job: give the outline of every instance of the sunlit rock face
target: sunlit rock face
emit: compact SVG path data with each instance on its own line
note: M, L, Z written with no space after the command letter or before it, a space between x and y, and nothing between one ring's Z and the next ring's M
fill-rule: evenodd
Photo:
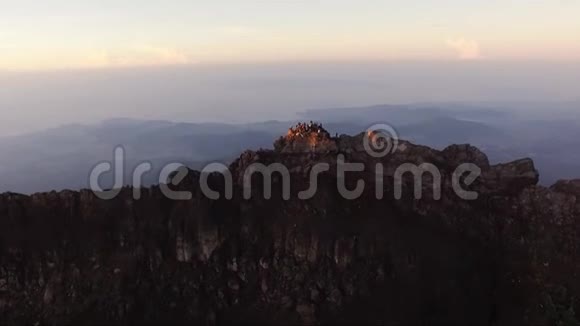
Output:
M284 153L322 153L333 152L337 150L336 139L333 139L327 131L319 124L311 122L309 123L300 123L294 127L290 128L285 136L282 137L274 143L274 146L277 151Z
M215 201L204 196L199 186L200 174L194 171L175 189L192 191L191 200L175 201L166 198L158 187L143 190L141 200L132 199L132 189L123 189L117 198L103 202L88 191L37 194L33 196L0 194L0 324L160 324L231 324L337 324L552 325L575 320L580 291L578 249L580 245L580 181L562 181L550 188L537 187L538 174L531 160L527 159L491 166L485 155L472 145L453 145L441 151L399 140L397 151L382 158L369 157L361 143L367 133L333 138L321 129L306 126L278 140L274 151L247 151L231 164L234 197L226 200L223 175L210 175L209 186L223 195ZM291 198L283 200L281 179L273 177L272 199L262 197L263 184L255 183L255 196L245 200L242 194L244 170L253 163L263 164L282 163L291 172ZM395 169L403 163L421 164L428 161L439 168L442 180L441 199L432 196L433 179L425 179L423 199L414 199L412 180L404 179L401 200L393 198ZM482 175L469 187L480 195L473 201L459 201L452 187L452 172L465 161L478 164ZM350 190L362 179L367 187L359 198L346 200L337 189L337 154L342 154L346 161L363 163L365 171L346 174L344 182ZM330 170L317 176L317 191L311 199L300 200L297 194L311 185L310 170L319 162L329 163ZM377 200L375 170L377 162L384 166L383 198ZM310 146L311 136L316 140L316 148Z

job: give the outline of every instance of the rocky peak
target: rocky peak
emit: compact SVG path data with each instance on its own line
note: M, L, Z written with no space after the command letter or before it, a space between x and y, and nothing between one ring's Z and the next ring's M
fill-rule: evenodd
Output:
M309 123L298 123L296 126L289 128L287 134L279 138L274 144L275 150L284 153L297 153L320 152L326 152L336 150L336 142L327 131L323 128L321 124L310 121Z
M190 200L173 201L165 197L159 187L144 188L141 200L133 199L133 189L124 188L115 200L98 200L90 191L36 194L32 196L0 194L0 324L70 324L75 323L114 324L173 323L216 324L222 323L359 324L555 325L576 322L580 295L580 181L561 181L549 189L537 185L538 174L530 158L492 166L483 152L470 145L453 145L441 151L399 140L394 152L381 158L368 155L362 143L369 134L333 138L319 125L299 124L276 142L274 150L246 151L229 167L234 177L234 199L204 197L199 186L200 173L194 172L177 188L194 192ZM281 163L291 171L293 197L283 200L276 179L271 200L242 197L242 174L251 163ZM442 198L432 197L433 178L425 178L425 197L413 198L413 180L404 179L402 199L393 198L394 172L403 163L435 165L442 174ZM472 201L458 200L452 186L452 172L464 162L481 167L481 177L469 187L481 195ZM347 162L363 163L366 171L347 174L346 185L351 190L363 179L367 187L359 198L348 200L336 190L337 155L342 154ZM302 200L293 194L312 184L309 173L315 163L328 163L331 170L318 175L318 190L311 199ZM384 165L383 199L376 198L375 164ZM219 173L210 175L211 188L223 195L225 186Z

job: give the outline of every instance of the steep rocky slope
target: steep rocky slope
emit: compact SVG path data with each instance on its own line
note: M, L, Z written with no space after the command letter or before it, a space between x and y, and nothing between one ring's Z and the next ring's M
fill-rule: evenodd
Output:
M400 141L394 153L381 158L369 157L362 144L365 134L328 139L314 150L283 138L277 142L274 151L245 152L230 167L234 183L232 200L225 198L225 179L220 173L209 176L210 187L223 195L217 201L206 198L199 186L200 173L192 171L176 188L193 192L191 200L176 201L166 198L159 187L144 189L140 200L133 199L133 189L125 188L114 200L100 200L90 191L35 194L31 196L4 194L0 196L0 322L5 323L77 324L175 323L382 324L455 324L486 325L575 323L580 290L578 248L580 241L580 181L562 181L549 188L537 186L538 175L530 159L492 166L482 152L468 145L454 145L440 151ZM403 178L401 199L395 199L395 171L402 163L430 163L438 167L442 178L441 199L433 198L433 178L426 177L422 199L414 199L413 179ZM255 175L250 199L244 199L244 174L253 163L281 163L290 170L290 199L283 199L283 176L274 173L271 199L264 199L261 178ZM452 174L461 163L477 163L483 173L468 189L479 193L477 200L461 200L452 188ZM364 163L365 171L347 173L344 179L347 189L354 189L360 179L367 186L359 198L346 200L337 189L337 157L340 153L346 161ZM298 192L309 188L311 167L322 162L329 163L329 170L318 175L318 190L311 199L298 199ZM384 164L383 199L376 199L376 163Z

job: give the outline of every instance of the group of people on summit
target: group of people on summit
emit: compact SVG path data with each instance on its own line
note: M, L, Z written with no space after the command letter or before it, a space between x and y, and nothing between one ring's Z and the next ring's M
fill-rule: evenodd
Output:
M302 122L297 124L296 127L291 127L290 130L291 134L295 136L303 137L307 135L312 133L316 133L319 134L323 132L322 124L316 123L311 121L307 124Z

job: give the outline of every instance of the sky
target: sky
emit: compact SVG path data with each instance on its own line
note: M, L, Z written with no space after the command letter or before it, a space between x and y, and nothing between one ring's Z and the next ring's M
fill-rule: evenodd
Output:
M28 133L71 123L92 123L119 117L197 122L243 122L272 119L291 119L304 110L317 108L424 102L565 102L580 103L580 0L356 0L175 0L171 1L135 0L0 0L0 137Z
M580 0L389 0L381 1L303 0L214 0L210 1L92 0L0 1L0 70L26 71L191 64L247 63L314 61L478 60L580 61Z

